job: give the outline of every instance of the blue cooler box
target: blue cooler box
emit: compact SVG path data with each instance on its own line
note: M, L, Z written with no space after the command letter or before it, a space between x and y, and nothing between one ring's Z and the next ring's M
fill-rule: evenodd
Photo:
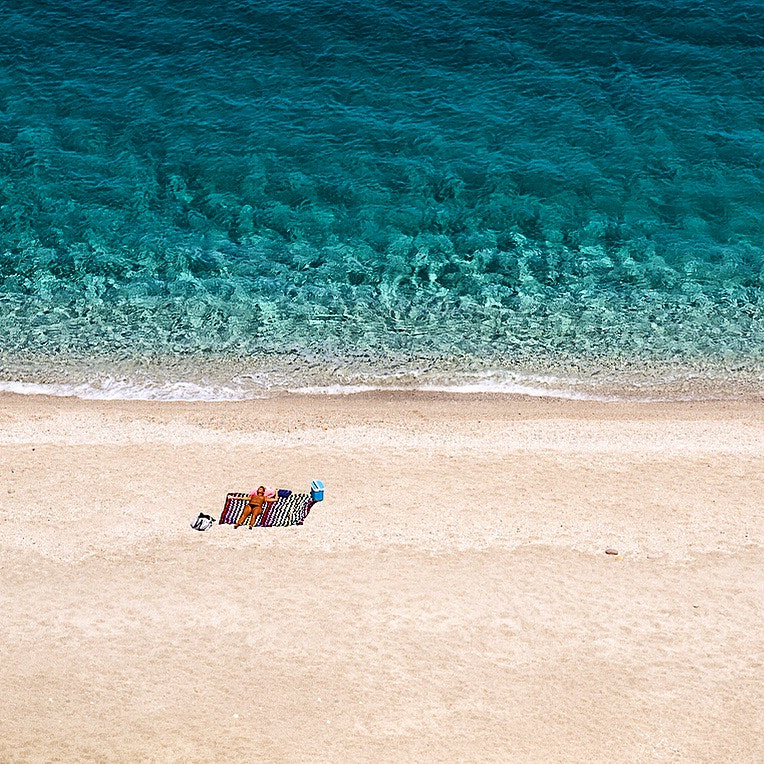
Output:
M322 481L318 480L314 480L311 484L311 497L314 501L318 502L323 500L324 496L324 485Z

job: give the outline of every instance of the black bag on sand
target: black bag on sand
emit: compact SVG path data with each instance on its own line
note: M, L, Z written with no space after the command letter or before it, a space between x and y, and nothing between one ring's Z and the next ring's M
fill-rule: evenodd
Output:
M196 520L191 524L192 528L199 531L205 531L209 529L215 522L215 518L203 513L200 513Z

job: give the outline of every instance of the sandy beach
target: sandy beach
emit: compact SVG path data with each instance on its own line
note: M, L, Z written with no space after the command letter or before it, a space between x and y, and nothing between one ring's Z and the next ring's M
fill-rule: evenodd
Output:
M0 395L2 671L0 675L0 762L312 762L655 761L764 762L764 402L601 403L479 395L381 394L286 397L234 403L106 402L36 396ZM240 529L217 525L202 534L189 527L200 510L219 517L226 492L265 484L305 490L314 477L326 482L326 496L300 527Z

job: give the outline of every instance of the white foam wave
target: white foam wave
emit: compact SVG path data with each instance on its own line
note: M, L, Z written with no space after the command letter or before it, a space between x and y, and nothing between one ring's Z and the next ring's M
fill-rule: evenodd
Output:
M575 385L580 384L575 380L570 380L568 388L563 381L553 377L523 377L505 372L489 372L487 373L464 375L466 381L455 380L451 382L423 382L407 386L395 385L348 385L308 386L288 389L290 393L308 395L349 395L372 392L382 392L413 391L464 394L496 394L559 398L569 400L606 401L617 401L617 397L600 395L575 389Z
M507 394L534 397L550 397L571 400L581 400L606 402L620 400L615 396L605 396L582 392L571 389L536 387L531 385L523 384L498 383L494 384L487 383L483 384L474 383L472 384L460 384L450 386L446 385L442 386L434 385L421 387L426 391L471 394Z
M441 383L411 380L412 384L339 384L291 387L279 386L250 386L243 384L198 383L187 381L160 382L131 380L106 377L93 382L69 383L40 383L9 381L0 381L0 392L24 395L40 395L60 397L73 397L90 400L199 401L213 402L246 400L270 397L283 392L300 395L318 395L341 396L375 392L399 392L414 391L465 394L502 394L560 398L574 400L617 400L610 397L596 395L561 386L550 387L541 380L536 384L487 377L480 381Z
M107 378L93 383L87 382L75 384L55 383L36 383L5 381L0 383L0 391L23 395L42 395L58 397L74 397L89 400L133 400L156 401L234 401L266 397L262 390L258 390L217 384L200 384L184 381L158 383L152 382L140 382Z
M515 395L534 397L549 397L570 400L580 400L606 402L622 400L614 396L602 396L569 390L539 388L521 385L504 385L454 384L452 385L423 385L415 387L403 387L356 385L340 385L291 388L287 392L300 395L318 395L339 396L375 392L404 392L409 391L462 394L492 394Z
M661 389L660 380L649 387L634 380L595 386L583 379L526 374L501 370L457 373L449 375L420 374L413 370L404 373L381 376L370 375L357 381L310 385L296 384L285 375L243 375L221 380L156 380L126 376L103 375L93 380L77 382L42 382L0 381L0 393L70 397L93 400L125 400L199 402L237 401L268 398L283 394L341 396L380 392L422 392L456 394L492 394L600 402L676 400L723 399L727 396L700 389L694 394L680 388Z

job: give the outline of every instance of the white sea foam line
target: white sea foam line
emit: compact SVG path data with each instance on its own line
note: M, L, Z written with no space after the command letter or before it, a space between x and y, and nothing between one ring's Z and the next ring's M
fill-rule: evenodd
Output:
M372 392L404 392L408 391L465 394L492 394L521 395L533 397L546 397L597 402L613 402L626 400L612 396L602 396L561 389L550 389L525 385L500 383L483 384L423 385L408 387L395 386L349 385L313 386L287 389L289 393L301 395L319 395L338 396Z
M469 394L486 393L495 393L521 395L533 397L550 397L566 399L599 402L615 402L622 399L611 396L602 396L561 389L549 389L517 384L470 384L447 386L424 386L420 389L425 391Z
M75 385L15 382L0 382L0 391L23 395L43 395L55 397L73 397L89 400L129 400L183 402L217 402L247 400L268 397L260 390L249 390L218 385L204 386L189 382L180 382L157 384L142 384L106 379L102 384L96 385L85 383Z
M0 391L23 395L43 395L55 397L73 397L89 400L132 400L182 402L219 402L268 398L268 391L214 385L204 386L188 382L165 383L160 385L131 383L106 380L100 385L85 383L76 385L15 382L0 382ZM465 394L502 394L601 402L614 402L622 399L611 396L602 396L561 389L550 389L528 385L487 382L489 383L441 385L425 384L408 387L379 385L336 385L287 388L287 392L298 395L315 395L342 396L373 392L409 392L414 391Z
M31 396L72 397L84 400L178 402L219 402L264 399L271 397L275 392L244 390L222 387L204 387L188 383L178 383L156 387L149 386L143 387L133 386L100 388L89 385L67 385L0 382L0 392ZM335 385L320 387L287 388L286 392L296 395L345 396L373 392L426 392L464 394L495 394L518 395L598 402L615 402L625 400L614 396L601 396L562 390L548 390L523 386L465 385L442 386L426 385L412 387L359 385Z
M595 394L576 389L583 381L573 378L566 380L555 377L528 376L498 371L463 375L479 381L442 384L427 382L405 386L398 384L343 384L291 387L276 384L270 387L264 384L254 387L243 384L232 386L224 384L202 384L186 381L156 383L131 381L105 377L95 383L85 382L77 384L0 381L0 391L22 395L43 395L57 397L74 397L87 400L126 400L168 402L219 402L264 399L283 392L298 395L344 396L373 392L428 392L454 394L495 394L612 403L627 401L631 403L645 403L665 401L695 400L696 396L678 395L639 397Z

